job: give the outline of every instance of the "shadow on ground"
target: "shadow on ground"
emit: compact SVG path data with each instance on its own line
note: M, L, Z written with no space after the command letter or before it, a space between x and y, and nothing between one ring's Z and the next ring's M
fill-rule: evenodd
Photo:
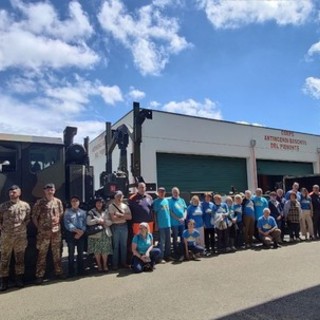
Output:
M273 319L282 320L320 320L320 285L318 285L305 290L301 291L258 305L254 307L239 311L233 314L213 319L220 320L231 320L235 319L248 320L275 320Z

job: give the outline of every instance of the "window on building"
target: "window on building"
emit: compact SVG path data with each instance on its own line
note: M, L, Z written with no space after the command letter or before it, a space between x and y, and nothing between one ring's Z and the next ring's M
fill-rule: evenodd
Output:
M10 148L6 146L4 146L0 144L0 173L14 172L16 171L17 157L17 150L14 148Z
M36 173L44 170L55 164L61 160L61 147L57 146L43 145L39 145L41 146L34 146L30 147L29 152L29 163L30 167L29 168L31 173Z

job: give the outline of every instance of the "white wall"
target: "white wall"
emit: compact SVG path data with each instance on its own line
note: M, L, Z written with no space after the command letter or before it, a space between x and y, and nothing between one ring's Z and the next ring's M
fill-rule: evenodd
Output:
M248 187L253 190L256 186L256 168L255 161L250 143L251 140L256 140L254 151L256 159L307 162L311 162L314 164L315 172L319 172L319 157L317 151L320 145L320 136L289 132L278 130L219 121L154 111L153 114L153 120L144 123L144 131L142 149L142 174L146 181L151 182L156 182L157 178L156 167L156 152L162 152L221 156L247 158ZM282 142L275 142L270 140L273 139L282 139ZM298 140L299 144L295 143L296 141L289 139L294 139Z
M279 130L206 119L161 112L153 110L153 120L147 120L143 123L142 130L141 159L142 175L146 182L157 182L156 161L156 153L161 152L187 154L207 155L246 158L247 162L248 187L253 190L256 186L257 175L256 170L256 159L305 162L313 163L315 173L319 173L319 155L317 151L320 146L320 136L284 131ZM90 159L95 168L95 177L99 176L100 172L104 171L105 162L104 145L100 143L103 138L99 136L90 143ZM123 123L132 128L133 118L133 112L131 112L112 126L117 127ZM119 154L117 146L113 155L113 170L117 169ZM128 149L128 164L130 172L130 154L132 150L132 143ZM251 140L257 141L253 150L250 144ZM96 189L99 182L97 177L95 183Z

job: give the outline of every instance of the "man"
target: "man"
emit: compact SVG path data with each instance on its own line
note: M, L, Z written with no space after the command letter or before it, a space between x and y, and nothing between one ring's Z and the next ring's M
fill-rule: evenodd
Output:
M112 223L113 221L112 227L113 249L113 255L112 260L113 266L113 270L118 270L119 259L122 266L126 268L130 265L127 264L127 253L128 231L128 225L127 221L129 221L133 218L129 207L123 200L124 197L122 191L117 191L114 197L114 201L109 205L108 209Z
M25 250L27 246L27 226L30 220L30 207L28 203L20 200L21 190L17 185L12 185L9 190L9 196L10 200L4 203L0 207L0 220L1 244L0 277L1 275L2 281L0 291L4 291L8 289L8 281L10 264L12 252L14 252L15 260L15 264L16 286L21 289L24 285L23 281L24 269L24 260Z
M316 238L320 238L320 202L319 185L314 185L313 187L313 191L311 194L312 203L313 209L313 220L314 234Z
M181 249L183 245L182 235L185 228L185 221L187 214L187 207L184 199L180 197L180 191L176 186L172 190L172 197L169 198L170 218L172 234L173 242L173 246L174 254L178 257L181 253ZM178 236L180 239L180 245L178 242Z
M280 230L282 230L282 224L283 218L281 205L280 203L277 199L277 194L275 191L271 191L269 195L270 195L270 199L268 202L268 206L270 210L270 215L275 219Z
M298 182L294 182L292 186L292 189L288 191L285 195L285 199L288 200L290 200L290 195L292 192L296 193L297 196L297 200L300 201L301 197L301 193L299 191L299 184Z
M159 233L161 256L162 262L170 261L171 249L171 227L170 216L169 201L165 198L166 192L165 188L161 187L158 190L158 197L153 203L153 210L155 215L157 227L158 227Z
M128 203L132 214L132 229L135 236L139 231L139 225L143 222L147 222L149 226L150 232L153 233L154 225L152 210L153 199L150 195L146 193L146 187L145 183L139 183L137 188L138 192L130 196Z
M261 188L257 188L255 192L255 196L252 199L253 203L254 201L255 219L255 237L258 241L260 235L258 231L257 224L258 220L263 214L263 210L266 208L268 208L268 202L263 196L262 198L262 193L263 193Z
M38 256L36 268L36 284L40 285L43 283L43 279L46 269L46 258L50 246L51 248L55 273L58 278L64 278L61 259L61 244L62 244L60 223L63 213L63 206L61 200L60 200L54 196L56 191L54 183L49 183L44 186L44 197L36 202L33 208L32 220L38 231L37 238L37 242Z
M87 215L85 211L79 208L80 202L80 198L77 196L72 196L70 200L71 208L66 209L64 216L64 224L66 231L66 239L68 247L68 267L69 277L73 277L75 274L74 258L75 254L75 247L77 247L77 271L79 275L84 274L83 255L85 243L85 236Z
M261 240L265 246L270 247L270 246L273 241L273 247L276 248L280 247L279 243L281 239L281 232L277 225L276 220L271 216L270 215L270 209L266 207L263 211L263 216L259 218L258 223L258 228Z
M254 203L252 199L251 200L252 194L250 190L246 190L245 192L245 196L242 202L243 214L244 235L244 238L245 244L247 248L252 247L253 239L255 224L255 212Z

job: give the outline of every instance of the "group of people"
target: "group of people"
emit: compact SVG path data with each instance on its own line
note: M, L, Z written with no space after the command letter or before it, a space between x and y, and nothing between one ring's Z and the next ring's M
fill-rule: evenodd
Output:
M15 259L15 283L17 287L24 287L24 257L27 244L27 226L31 221L37 229L37 247L38 253L36 267L35 284L43 284L46 268L46 259L49 248L52 252L54 271L57 278L64 279L65 275L62 268L62 233L68 245L68 277L85 274L83 255L84 251L94 255L98 272L109 272L108 257L112 256L111 269L130 268L135 272L152 271L156 263L164 263L172 260L197 259L203 255L209 256L215 253L223 253L252 247L254 240L262 242L264 246L277 248L281 246L287 228L291 241L311 240L320 237L320 200L319 185L314 185L311 194L305 188L299 189L299 184L295 182L290 190L285 195L282 189L271 192L268 201L262 194L262 190L257 188L254 195L248 190L243 194L238 194L224 198L220 194L205 193L203 200L194 195L187 206L177 187L172 188L171 195L167 198L165 188L161 187L157 189L157 198L153 199L146 191L146 184L138 183L137 192L130 196L126 204L122 191L117 191L108 206L102 198L95 199L94 207L87 212L80 208L80 199L76 194L70 198L70 207L64 210L62 202L55 197L55 186L51 183L44 185L44 197L36 202L31 211L30 205L20 199L21 189L16 184L9 188L9 201L0 205L1 255L0 263L1 291L8 290L10 261L13 252ZM158 236L157 246L154 237L156 231ZM75 265L75 248L77 248L77 256Z

